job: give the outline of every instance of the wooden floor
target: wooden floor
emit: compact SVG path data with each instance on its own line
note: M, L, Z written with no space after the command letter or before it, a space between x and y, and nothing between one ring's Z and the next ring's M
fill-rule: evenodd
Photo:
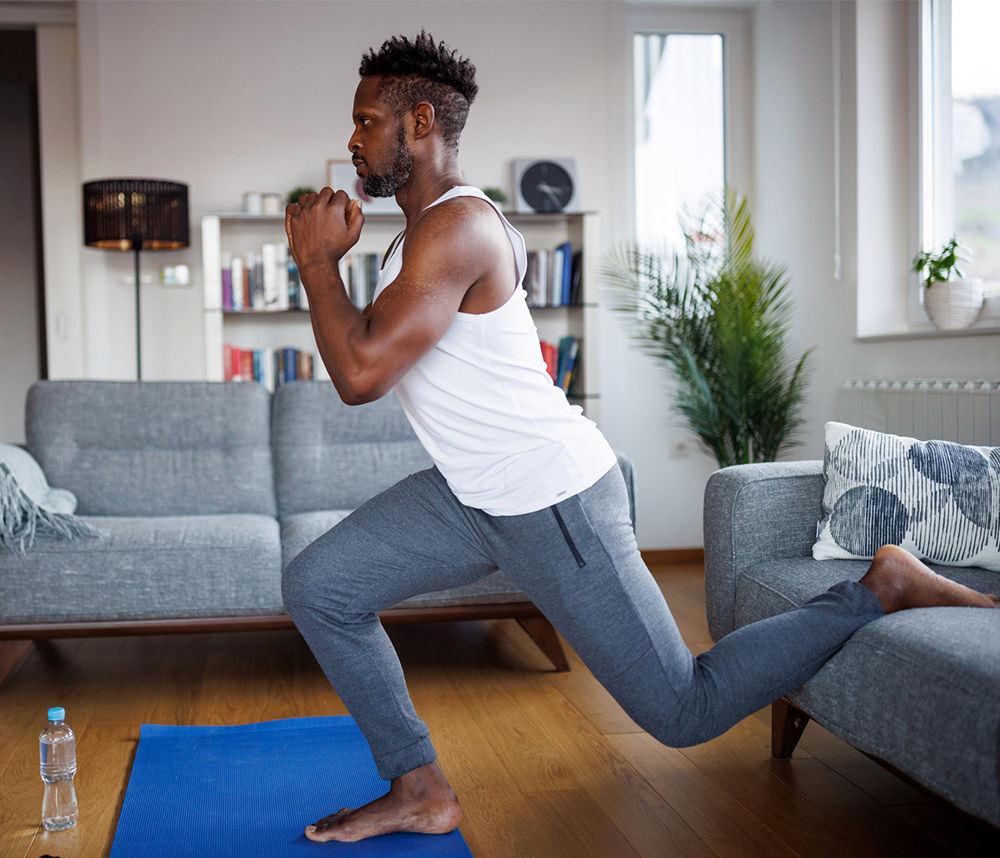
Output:
M793 761L770 759L767 711L749 717L717 740L684 751L664 748L638 729L574 657L572 672L557 675L513 621L392 627L417 708L429 724L445 770L463 802L463 835L476 858L624 858L628 856L852 856L1000 855L1000 832L914 789L813 723L808 727ZM269 632L63 640L36 649L0 684L0 858L102 856L108 853L141 723L224 724L345 712L296 632ZM49 705L64 705L78 737L80 824L69 832L46 833L39 826L41 783L38 776L37 735ZM710 645L704 614L702 567L657 565L654 570L692 650L701 651Z

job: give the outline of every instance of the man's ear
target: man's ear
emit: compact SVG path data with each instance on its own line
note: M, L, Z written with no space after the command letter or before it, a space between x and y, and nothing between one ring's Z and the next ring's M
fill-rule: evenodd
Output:
M436 119L435 111L433 106L430 102L424 101L419 101L413 110L414 124L414 139L420 139L427 136L431 132L434 127Z

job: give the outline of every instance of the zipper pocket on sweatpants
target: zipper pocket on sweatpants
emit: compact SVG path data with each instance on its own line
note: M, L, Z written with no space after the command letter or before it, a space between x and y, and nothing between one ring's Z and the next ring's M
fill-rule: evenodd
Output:
M580 569L586 565L584 559L576 546L562 517L557 507L553 506L552 508L555 518L567 544L571 551Z

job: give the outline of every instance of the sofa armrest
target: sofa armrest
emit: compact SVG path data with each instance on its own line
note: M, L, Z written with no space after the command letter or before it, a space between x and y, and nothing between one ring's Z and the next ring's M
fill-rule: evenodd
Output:
M810 556L816 533L817 522L821 518L823 489L822 461L777 462L727 467L713 473L706 486L704 505L704 526L706 603L710 633L715 641L734 629L735 587L744 569L766 559Z

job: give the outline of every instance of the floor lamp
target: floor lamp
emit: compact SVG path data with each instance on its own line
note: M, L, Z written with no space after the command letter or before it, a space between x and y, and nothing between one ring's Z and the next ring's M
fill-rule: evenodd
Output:
M137 379L141 380L140 250L168 250L186 247L189 243L188 186L184 184L159 180L122 178L94 181L83 184L83 195L85 246L123 251L133 250L135 267L135 303Z

